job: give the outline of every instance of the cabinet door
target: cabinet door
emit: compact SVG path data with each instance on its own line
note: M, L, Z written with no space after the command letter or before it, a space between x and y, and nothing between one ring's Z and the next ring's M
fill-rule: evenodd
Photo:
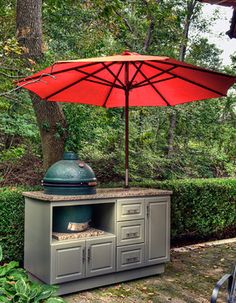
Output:
M170 202L168 197L158 197L156 198L152 198L146 199L146 250L145 254L146 264L148 265L160 263L169 260L169 249L170 235L169 237L170 231Z
M73 243L65 243L57 245L52 245L52 283L60 283L80 279L85 277L85 241L77 241Z
M106 237L102 238L102 237L94 239L86 239L87 260L86 277L88 277L110 273L115 271L115 236L108 236L110 237Z

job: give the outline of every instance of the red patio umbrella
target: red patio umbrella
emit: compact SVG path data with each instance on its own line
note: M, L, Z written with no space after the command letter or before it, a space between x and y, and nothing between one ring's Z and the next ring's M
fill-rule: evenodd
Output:
M51 66L33 75L18 81L17 85L25 88L35 93L43 100L59 102L72 102L102 106L107 108L118 107L125 107L126 128L125 129L125 147L126 151L125 164L125 187L128 187L128 148L129 116L128 112L130 106L172 106L183 103L199 100L226 96L227 91L232 84L236 82L236 77L212 71L166 57L157 56L141 55L125 51L121 55L64 61L58 61Z

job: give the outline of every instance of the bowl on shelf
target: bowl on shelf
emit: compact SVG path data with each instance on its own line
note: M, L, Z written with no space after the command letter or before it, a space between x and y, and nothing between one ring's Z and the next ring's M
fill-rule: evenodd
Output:
M67 230L71 232L81 232L87 230L89 227L89 221L80 223L73 222L69 222L68 225Z

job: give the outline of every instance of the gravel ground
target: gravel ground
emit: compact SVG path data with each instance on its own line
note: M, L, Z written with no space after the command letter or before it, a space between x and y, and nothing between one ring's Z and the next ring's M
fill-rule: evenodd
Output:
M171 252L171 261L167 264L165 273L160 275L115 285L108 287L99 288L94 290L82 292L64 296L64 299L69 303L153 303L164 303L168 302L177 303L209 303L212 290L216 282L223 274L231 272L236 261L236 238L231 240L213 242L173 249ZM217 303L226 302L223 296L224 290Z

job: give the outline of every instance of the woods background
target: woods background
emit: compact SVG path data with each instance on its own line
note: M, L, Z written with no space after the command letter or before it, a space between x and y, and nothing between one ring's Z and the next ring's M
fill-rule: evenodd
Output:
M81 159L89 163L94 170L100 183L123 181L124 171L124 109L106 109L78 104L60 104L42 101L23 90L14 90L13 81L31 74L51 64L55 61L115 54L120 53L125 49L143 54L164 55L215 70L233 74L236 57L232 57L232 65L223 67L220 57L221 51L204 36L216 19L220 17L216 10L215 14L207 19L203 19L202 10L203 5L196 1L159 0L113 1L98 0L93 1L49 0L43 2L35 0L0 1L0 172L0 186L20 184L27 185L40 184L41 179L48 166L60 158L64 149L76 151ZM131 108L130 113L130 174L132 181L186 178L235 177L236 171L235 163L236 159L236 99L232 91L227 98L200 101L177 106L173 108L157 107Z

